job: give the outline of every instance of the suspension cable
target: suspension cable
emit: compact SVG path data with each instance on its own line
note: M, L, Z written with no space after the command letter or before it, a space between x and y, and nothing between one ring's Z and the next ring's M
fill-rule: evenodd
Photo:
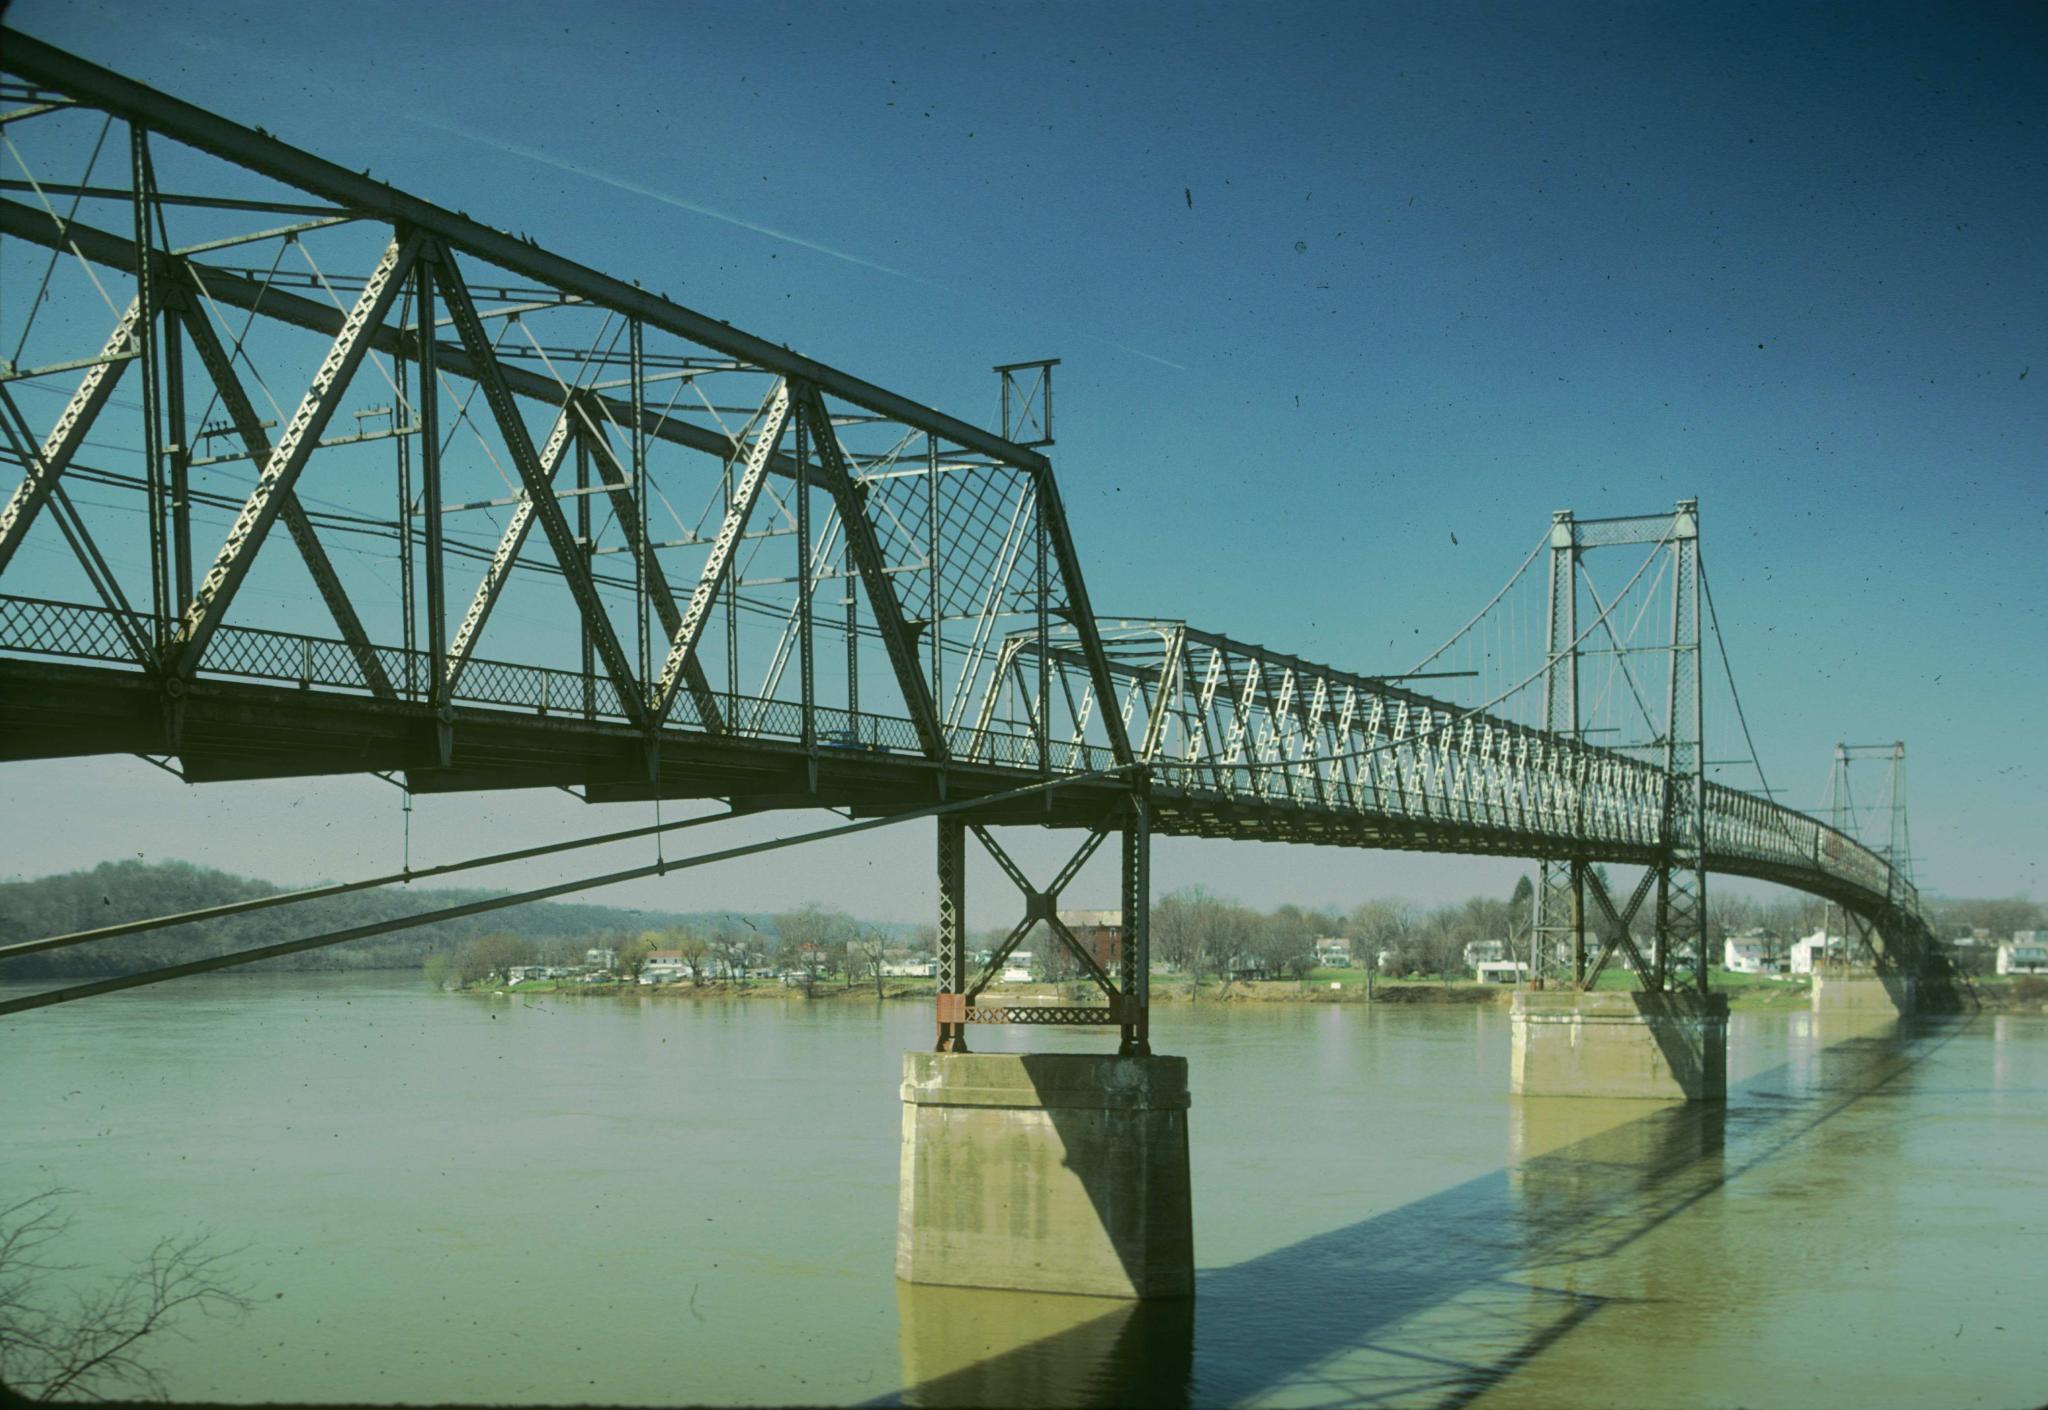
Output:
M1465 635L1467 631L1497 605L1550 542L1548 531L1502 587L1480 610L1439 647L1408 670L1407 674L1414 674L1435 660Z

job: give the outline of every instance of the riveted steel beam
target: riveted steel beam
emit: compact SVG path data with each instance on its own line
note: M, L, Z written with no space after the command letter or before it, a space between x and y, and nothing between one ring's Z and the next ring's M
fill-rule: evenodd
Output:
M133 355L141 319L140 299L131 301L35 455L24 466L24 478L0 512L0 573L5 569L116 386Z
M625 710L635 723L642 723L646 713L644 697L594 583L574 535L554 495L528 432L452 253L441 247L437 252L438 288L458 331L477 380L555 556Z
M343 585L294 490L283 492L280 514L324 602L350 648L372 693L383 698L395 698L396 692ZM195 309L183 295L175 295L180 305L176 310L253 464L267 465L274 450L224 348L202 309Z
M895 421L932 431L956 444L1026 470L1045 470L1047 462L1036 452L892 392L542 248L159 91L11 29L0 31L0 64L5 70L178 142L333 202L344 209L432 235L439 243L760 368L815 385L828 394Z
M684 666L693 656L737 546L758 500L767 469L792 415L792 393L787 381L778 381L756 419L752 445L747 450L744 468L689 603L671 639L667 658L650 702L653 721L657 725L666 720L684 674Z
M452 700L478 640L528 538L534 522L536 498L553 498L553 485L572 442L573 417L566 410L557 416L539 456L539 474L546 488L538 497L530 488L522 493L464 616L448 648L442 682L437 685L436 700Z
M822 398L815 387L804 386L798 394L822 461L822 478L837 507L848 550L854 558L903 697L926 755L941 761L948 751L931 690L920 668L915 643L866 510L866 490L854 479Z
M411 233L392 239L343 323L305 395L265 463L256 484L167 648L176 675L187 680L197 673L207 647L275 521L370 344L369 334L388 314L421 247L421 236Z
M603 424L610 422L602 399L588 392L578 392L571 400L577 414L580 434L592 451L592 458L612 504L616 522L627 532L665 636L671 638L680 627L682 614L656 553L651 549L640 509L640 502L603 433ZM685 684L706 731L720 733L725 726L718 699L694 652L684 662Z

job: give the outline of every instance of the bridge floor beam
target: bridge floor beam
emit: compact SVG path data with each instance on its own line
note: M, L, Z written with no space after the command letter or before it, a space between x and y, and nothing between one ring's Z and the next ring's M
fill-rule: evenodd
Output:
M1512 1013L1512 1091L1515 1095L1653 1099L1668 1101L1716 1101L1726 1099L1727 996L1690 990L1653 992L1527 990L1516 993Z
M912 1052L905 1053L897 1273L904 1282L1141 1299L1186 1298L1194 1292L1187 1115L1187 1063L1180 1057L1079 1054L1004 1054Z

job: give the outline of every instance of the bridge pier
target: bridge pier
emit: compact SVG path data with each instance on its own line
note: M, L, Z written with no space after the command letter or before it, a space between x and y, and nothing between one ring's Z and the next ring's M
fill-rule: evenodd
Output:
M1854 969L1823 972L1816 967L1811 990L1812 1011L1816 1014L1857 1013L1893 1017L1912 1016L1917 1006L1917 981L1913 975L1874 969Z
M1185 1058L1144 1055L906 1052L896 1276L912 1283L1148 1299L1192 1296L1193 1272Z
M1692 1101L1725 1100L1728 1004L1725 996L1688 990L1651 991L1524 990L1515 994L1512 1012L1512 1092L1518 1096L1563 1096Z

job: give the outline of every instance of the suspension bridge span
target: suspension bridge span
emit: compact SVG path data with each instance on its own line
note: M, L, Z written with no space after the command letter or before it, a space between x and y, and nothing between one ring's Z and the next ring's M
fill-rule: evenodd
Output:
M972 1112L1058 1091L1106 1121L1100 1140L1185 1164L1184 1077L1007 1076L967 1049L974 1023L1097 1024L1117 1029L1126 1069L1149 1059L1149 851L1154 834L1512 856L1542 863L1529 958L1548 987L1521 1012L1534 1053L1560 1013L1578 1037L1607 1020L1588 991L1617 957L1639 976L1626 1021L1685 1095L1707 1095L1725 1013L1709 995L1705 897L1710 872L1759 878L1824 896L1854 917L1869 958L1894 986L1922 964L1924 926L1901 850L1709 776L1714 623L1696 501L1629 518L1554 515L1509 586L1414 671L1380 676L1324 666L1183 622L1098 615L1050 462L1053 362L1000 366L1001 426L989 431L132 80L10 31L0 61L2 340L0 451L20 475L0 514L0 759L140 754L194 783L377 772L415 793L561 787L591 802L722 799L732 812L838 808L848 830L935 818L938 891L937 1043L906 1080L924 1159L973 1134ZM1099 1002L1017 1005L983 998L1008 953L1041 924L1088 970ZM1107 964L1060 922L1058 896L1111 838L1119 861L1123 941ZM971 834L1019 889L1022 917L985 967L968 965L964 863ZM1181 1276L1170 1229L1179 1211L1115 1236L1123 1279L1081 1291L1172 1292ZM991 829L1018 824L1078 832L1073 858L1043 886L1029 879ZM328 935L1 1004L22 1009L350 937ZM11 946L20 951L119 938L131 925ZM591 878L617 880L754 850L742 848ZM1634 568L1603 593L1589 574L1595 556ZM950 1282L945 1253L923 1251L917 1277ZM1632 890L1606 881L1605 864L1642 869Z

